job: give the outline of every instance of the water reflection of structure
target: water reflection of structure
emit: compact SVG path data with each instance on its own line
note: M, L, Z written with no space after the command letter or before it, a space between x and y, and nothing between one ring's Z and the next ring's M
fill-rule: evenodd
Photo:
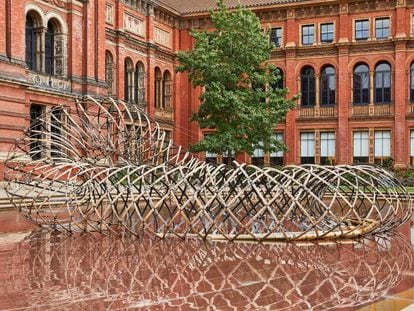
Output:
M404 187L387 171L373 166L343 166L331 167L311 166L275 168L261 168L236 164L235 167L217 166L199 161L172 144L157 124L135 106L129 106L121 102L101 103L91 100L84 103L77 103L77 115L62 108L56 108L40 116L31 126L9 155L5 177L9 182L7 190L15 207L25 216L39 225L56 230L114 232L120 227L136 235L148 232L161 237L172 235L231 240L302 240L358 236L372 232L384 232L397 228L411 217L413 205Z
M409 270L412 264L412 250L402 235L375 237L347 244L309 244L305 245L279 244L206 243L192 239L184 241L176 239L165 240L120 238L97 235L66 235L50 233L38 233L31 236L8 255L22 265L15 265L11 271L14 284L21 280L21 288L13 287L21 296L16 301L10 294L10 283L0 284L0 293L9 293L0 297L3 307L19 307L43 305L43 309L70 310L85 308L123 310L129 307L174 310L204 310L209 306L221 310L303 310L307 309L324 310L331 308L352 307L378 299L398 284L404 271Z

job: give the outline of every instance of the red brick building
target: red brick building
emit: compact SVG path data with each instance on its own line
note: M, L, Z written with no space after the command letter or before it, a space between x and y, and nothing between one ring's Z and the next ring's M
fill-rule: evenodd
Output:
M255 11L262 21L263 28L272 28L269 39L274 45L270 61L281 70L284 86L290 90L289 96L302 93L297 109L289 113L284 123L275 128L275 132L288 146L288 153L263 154L258 149L253 160L246 156L239 160L256 163L335 163L340 164L358 162L380 163L392 158L397 167L407 167L414 155L414 0L241 0L243 4ZM191 49L193 42L189 32L191 28L210 28L207 9L214 6L214 1L185 0L91 0L87 1L67 0L17 0L0 2L0 161L4 160L10 147L34 117L53 106L63 104L70 109L73 99L87 94L100 97L110 95L143 107L162 124L178 144L186 146L198 140L203 134L195 124L189 122L190 114L197 109L200 90L192 88L185 74L175 74L178 50ZM233 8L237 1L227 0Z

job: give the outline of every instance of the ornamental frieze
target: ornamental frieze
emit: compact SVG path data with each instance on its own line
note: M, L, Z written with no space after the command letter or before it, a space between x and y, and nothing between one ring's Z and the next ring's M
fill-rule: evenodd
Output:
M396 50L395 49L394 43L390 42L389 43L381 42L382 43L377 43L359 44L355 44L350 47L350 54L358 54L363 53L365 54L371 52L392 51Z
M320 5L322 6L306 7L296 8L296 18L302 18L317 17L331 15L337 15L339 12L339 5L326 5L324 6Z
M30 72L29 75L29 82L38 87L55 90L69 92L71 91L71 82L68 80L40 73Z
M338 49L335 47L329 47L317 48L313 47L315 48L305 48L307 49L301 48L297 49L297 53L296 54L297 58L309 57L316 56L336 56L338 53Z
M398 5L396 0L365 0L367 1L363 1L353 2L349 3L349 12L352 13L371 11L375 10L384 9L389 9L394 8Z
M256 13L262 22L278 21L283 21L287 19L287 10L276 10L272 11L260 12Z
M284 59L286 55L285 51L281 50L275 50L271 52L271 59Z
M171 48L172 46L172 37L171 33L160 28L156 27L154 27L154 42L155 42L166 47Z
M124 30L131 33L144 37L145 37L146 28L145 23L143 20L136 17L132 15L127 12L124 12Z

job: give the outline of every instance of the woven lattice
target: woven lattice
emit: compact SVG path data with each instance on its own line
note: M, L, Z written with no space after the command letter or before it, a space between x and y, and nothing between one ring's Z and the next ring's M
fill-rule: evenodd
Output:
M7 191L13 203L23 215L41 226L59 230L82 231L118 232L122 229L137 235L145 231L161 237L172 235L231 240L237 239L254 240L280 240L352 237L368 233L389 231L403 224L412 215L412 202L404 187L388 171L372 166L289 166L281 168L262 168L234 163L233 167L222 165L216 166L197 160L168 140L161 128L142 111L121 102L101 103L91 99L87 102L76 104L76 113L58 107L39 117L26 132L24 138L17 142L6 163L5 177L8 182Z
M70 235L40 232L34 234L8 253L3 252L3 256L11 263L6 279L0 285L0 300L7 309L43 306L42 310L183 310L335 310L343 308L350 308L382 298L398 285L404 274L412 269L412 249L404 235L380 236L343 244L329 243L320 245L307 242L304 246L291 243L280 244L224 243L205 243L197 239L182 240L176 239L160 240L146 237L141 239L111 237L97 234L79 235Z

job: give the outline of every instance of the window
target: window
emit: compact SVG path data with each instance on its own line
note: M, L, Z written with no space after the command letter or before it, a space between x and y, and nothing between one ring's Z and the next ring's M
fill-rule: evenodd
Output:
M126 102L132 102L133 100L134 93L133 91L134 87L133 78L134 77L133 72L133 64L131 59L127 58L125 61L124 76L124 97Z
M32 104L30 107L30 133L29 131L30 139L30 155L33 160L38 160L42 158L43 145L42 140L43 123L40 118L41 118L44 112L44 107L40 105Z
M390 19L388 18L380 18L375 20L375 33L376 39L385 39L389 38L390 34Z
M322 43L330 43L334 41L334 24L332 23L328 23L326 24L321 24L321 30L320 28L321 35L320 33L321 38L320 39Z
M273 166L282 166L284 161L284 155L283 151L278 151L280 152L271 152L270 155L270 165ZM279 132L278 133L274 133L274 138L278 141L283 142L283 133Z
M306 68L302 69L301 76L301 105L304 107L311 107L315 106L315 76L313 68L309 67L304 67Z
M139 62L138 62L135 67L134 78L135 87L134 88L134 95L135 103L143 106L145 103L145 72L143 63Z
M353 159L354 164L355 163L368 163L369 161L369 135L368 131L357 131L353 133L354 152Z
M169 71L165 71L163 76L162 87L162 108L165 109L170 109L171 107L172 88L172 84L171 75Z
M55 66L54 61L55 59L54 54L55 30L53 24L49 20L47 30L45 34L45 70L46 74L54 75L54 68Z
M355 67L353 75L353 101L354 105L368 105L370 101L370 83L369 70L368 66L364 64L360 64Z
M26 64L29 70L35 70L37 69L36 64L36 37L34 29L34 22L32 18L33 17L27 16L26 19L26 31L25 36L26 48L25 46L26 52Z
M51 121L50 119L51 127L51 156L55 161L61 159L62 159L62 151L63 153L62 146L63 148L62 143L63 140L62 135L65 135L62 131L62 122L64 117L63 110L61 107L54 107L51 111Z
M314 27L315 29L314 25L305 25L303 26L302 27L302 45L313 45L314 43L315 32Z
M155 69L155 95L155 108L161 108L162 100L162 75L161 71L157 66Z
M336 74L335 70L332 66L328 66L323 69L321 73L320 82L320 102L321 106L331 106L335 105L336 99Z
M355 39L358 40L367 40L369 37L369 20L357 20L359 21L355 21Z
M414 63L412 63L410 69L410 102L413 103L414 103Z
M213 164L217 164L217 154L213 152L207 151L205 153L205 162Z
M222 163L227 164L232 164L232 163L235 159L235 153L234 151L228 152L230 151L227 151L223 153L222 158Z
M300 138L301 138L301 142L300 146L301 150L301 164L314 164L315 162L315 136L313 132L309 132L305 133L301 133Z
M380 104L391 103L391 68L389 64L385 63L380 63L382 64L377 65L375 69L375 103Z
M105 56L105 80L108 86L108 95L113 95L114 93L114 89L113 80L114 82L113 76L114 72L113 67L113 59L112 54L108 51L106 51Z
M321 154L320 152L321 160L321 164L324 165L334 165L335 155L335 132L322 132L320 138L320 142Z
M279 28L272 28L270 34L270 45L273 47L281 47L282 45L282 28L278 27Z
M391 132L387 130L383 130L385 131L375 131L375 148L374 153L375 159L375 163L378 164L382 165L383 164L383 160L390 157L391 155Z
M263 149L259 148L255 149L252 156L252 161L250 162L254 165L259 166L263 166L264 164L264 153Z

